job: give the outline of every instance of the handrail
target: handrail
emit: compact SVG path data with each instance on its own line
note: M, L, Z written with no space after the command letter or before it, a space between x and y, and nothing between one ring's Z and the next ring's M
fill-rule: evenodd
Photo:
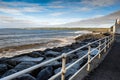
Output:
M82 68L86 65L91 66L89 65L88 65L90 61L92 61L97 55L101 53L101 51L106 50L106 47L111 44L114 40L114 36L108 36L103 38L102 38L87 44L83 46L71 51L67 53L65 53L57 57L41 63L33 66L29 68L23 70L13 74L0 79L1 80L10 80L15 78L23 74L27 73L43 66L54 61L59 60L57 59L62 59L62 68L60 72L59 72L55 75L54 75L50 78L49 79L49 80L53 80L59 76L61 75L62 76L61 79L64 80L65 80L65 74L68 69L72 68L72 66L73 66L77 63L83 59L87 56L90 56L93 51L98 48L101 48L101 46L105 46L99 51L98 52L96 55L95 54L93 58L90 58L90 60L88 60L88 62L79 69L82 70ZM95 43L98 42L102 43L100 42L103 40L105 41L94 49L89 51L88 49L88 53L90 54L86 54L77 60L67 67L65 67L66 61L66 57L71 54L86 47L90 46ZM69 79L71 80L72 78L73 77L74 77L76 73ZM107 39L109 40L106 40ZM91 47L90 48L91 50ZM89 71L89 68L88 69Z
M71 80L84 68L89 64L87 63L85 64L74 74L72 74L74 75L70 77L69 80ZM93 58L90 59L90 63L93 59L94 60L95 57L96 59L96 55L97 57L107 46L106 44ZM113 42L114 40L114 38L112 37L108 39L108 45L109 44ZM104 42L104 43L99 46L101 46L107 43L107 42ZM112 39L111 40L111 38L112 38Z
M24 74L28 72L32 71L45 65L51 62L59 59L63 57L61 56L63 55L59 56L55 58L49 60L36 65L31 67L18 72L8 76L1 79L0 80L10 80L16 78L16 77Z

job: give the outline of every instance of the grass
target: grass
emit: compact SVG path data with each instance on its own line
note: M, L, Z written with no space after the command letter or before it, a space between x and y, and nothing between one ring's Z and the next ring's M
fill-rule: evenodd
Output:
M60 28L54 27L56 28L28 28L31 30L86 30L96 32L108 32L109 30L109 28Z

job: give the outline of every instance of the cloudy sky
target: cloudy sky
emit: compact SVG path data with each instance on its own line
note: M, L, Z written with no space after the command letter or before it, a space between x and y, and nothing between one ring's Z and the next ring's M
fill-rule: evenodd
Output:
M120 9L120 0L0 0L0 28L8 28L12 27L16 28L33 27L40 27L46 25L55 25L62 24L70 22L73 22L81 20L86 19L103 16L111 13Z

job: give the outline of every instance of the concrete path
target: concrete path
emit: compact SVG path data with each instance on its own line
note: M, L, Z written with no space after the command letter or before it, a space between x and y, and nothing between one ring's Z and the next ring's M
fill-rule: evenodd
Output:
M86 78L82 80L120 80L120 41L116 41L108 54L101 64L98 66L100 67L98 67L93 71L86 77L84 77Z

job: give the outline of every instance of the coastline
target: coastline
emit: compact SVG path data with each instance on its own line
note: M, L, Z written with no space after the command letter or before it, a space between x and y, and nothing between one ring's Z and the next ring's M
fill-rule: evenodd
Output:
M8 58L6 57L0 58L0 63L1 61L0 68L0 76L1 78L17 72L30 67L37 64L48 60L56 57L60 55L62 55L62 53L66 53L82 46L99 39L102 37L109 35L107 34L85 34L76 38L75 39L76 41L70 44L60 47L58 47L48 48L42 51L43 50L36 50L31 52L18 55L13 56ZM44 80L44 78L40 76L45 76L45 74L47 74L49 75L46 75L45 80L46 80L53 75L57 73L61 70L61 60L56 60L58 61L54 61L54 62L40 68L35 71L22 75L21 76L16 78L15 80L19 79L19 80L28 78L32 79L33 77L35 80L39 78L40 80ZM79 58L80 58L86 54L88 50L87 46L86 48L81 49L81 50L74 53L70 55L71 56L67 58L66 65L70 65L71 63L75 61ZM72 66L74 67L74 71L73 69L72 72L70 68L70 72L66 73L66 80L68 80L70 76L71 75L75 73L75 71L76 71L81 67L87 62L87 58L84 59L84 60L77 64L78 65ZM99 42L98 44L92 44L91 47L93 49L98 46L99 46ZM93 57L95 53L96 55L99 50L97 49L96 48L95 52L92 53L91 57ZM3 67L4 65L4 69ZM25 76L27 77L24 77Z
M39 43L29 44L17 46L12 46L1 48L0 49L0 58L5 57L10 57L23 54L26 53L33 52L31 51L41 50L42 51L48 48L59 47L66 46L64 45L73 44L71 43L75 42L75 38L74 37L70 37L68 38L61 38L55 39L51 41L44 43Z

